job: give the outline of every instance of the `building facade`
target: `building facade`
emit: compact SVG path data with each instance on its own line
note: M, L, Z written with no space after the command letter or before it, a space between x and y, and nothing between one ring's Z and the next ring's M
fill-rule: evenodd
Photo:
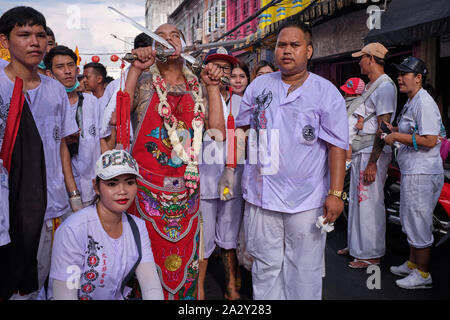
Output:
M261 7L261 0L227 0L226 21L227 31L231 30L238 25L244 21L258 11ZM228 37L228 39L240 39L251 34L256 32L258 28L259 22L259 18L254 18L250 22L243 25L234 32L233 31L233 36Z
M168 22L177 26L183 34L187 45L192 45L192 44L201 42L203 39L204 13L204 5L203 0L183 0L179 5L173 12L171 12L168 18Z
M153 31L160 25L168 22L168 17L184 0L146 0L145 9L145 14L146 28Z

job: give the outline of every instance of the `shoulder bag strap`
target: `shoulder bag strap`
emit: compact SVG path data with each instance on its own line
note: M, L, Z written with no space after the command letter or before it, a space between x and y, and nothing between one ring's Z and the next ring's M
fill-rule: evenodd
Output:
M142 256L142 252L140 234L137 226L133 218L128 214L126 214L126 215L134 237L138 251L139 256L138 259L133 267L129 272L122 282L121 286L120 291L123 297L123 292L125 287L127 283L131 278L135 272L135 271L141 260ZM124 299L126 299L125 296Z

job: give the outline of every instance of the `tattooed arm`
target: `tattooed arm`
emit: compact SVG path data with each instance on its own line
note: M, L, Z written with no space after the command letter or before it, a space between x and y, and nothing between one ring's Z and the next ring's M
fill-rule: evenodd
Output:
M377 162L380 156L385 145L385 141L381 139L381 133L379 129L382 121L389 122L391 117L391 113L387 113L377 117L378 123L378 129L374 141L372 152L370 156L368 164L364 172L364 181L367 183L371 183L375 181L377 169Z
M140 123L142 120L144 111L150 102L150 100L154 92L154 89L152 83L152 75L148 72L144 72L141 76L138 81L137 87L136 87L133 101L133 105L131 107L131 112L135 112L136 116L137 123Z

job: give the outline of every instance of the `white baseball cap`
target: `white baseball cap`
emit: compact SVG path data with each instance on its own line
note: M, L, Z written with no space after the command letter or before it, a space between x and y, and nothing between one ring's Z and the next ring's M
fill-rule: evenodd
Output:
M129 153L124 150L118 150L109 150L103 153L97 161L95 171L96 176L103 180L108 180L120 175L125 174L132 174L142 179L142 177L139 173L139 167L136 161Z

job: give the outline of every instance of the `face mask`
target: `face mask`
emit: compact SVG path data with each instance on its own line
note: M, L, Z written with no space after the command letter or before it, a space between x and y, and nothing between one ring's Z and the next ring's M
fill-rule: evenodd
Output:
M45 70L46 68L46 67L44 63L44 61L41 61L38 66L39 68Z
M66 92L69 93L74 91L79 87L80 83L77 79L76 82L74 86L70 88L65 87Z

